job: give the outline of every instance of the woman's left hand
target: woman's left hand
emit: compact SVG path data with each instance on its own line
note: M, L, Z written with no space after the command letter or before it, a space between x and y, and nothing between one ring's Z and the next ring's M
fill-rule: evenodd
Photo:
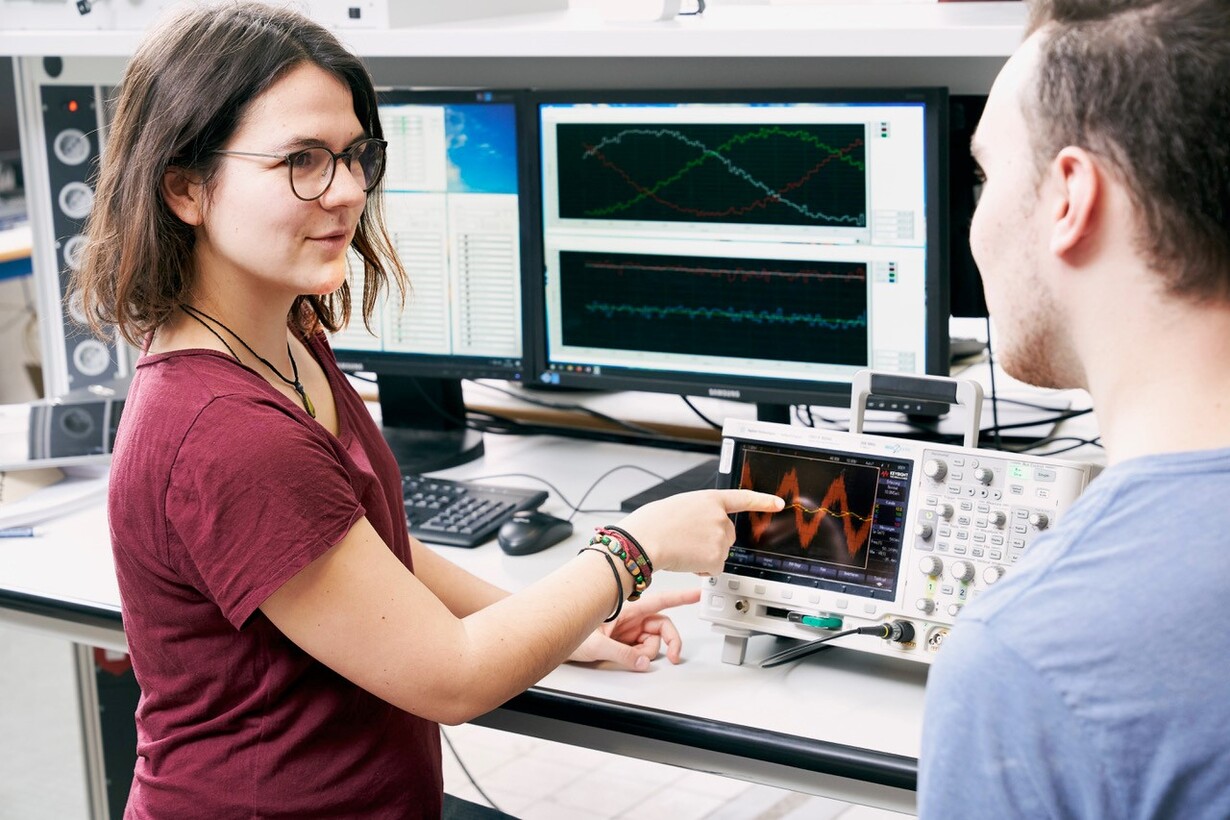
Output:
M698 602L700 595L700 589L691 589L648 594L637 601L625 605L618 619L595 630L569 657L569 661L578 662L610 661L621 668L637 671L648 671L651 662L664 648L667 658L674 664L679 663L682 644L678 631L670 619L660 612L665 609Z

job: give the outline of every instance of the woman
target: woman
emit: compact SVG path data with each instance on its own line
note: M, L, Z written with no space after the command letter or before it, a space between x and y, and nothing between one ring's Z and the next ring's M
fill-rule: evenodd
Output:
M691 493L640 509L612 533L521 593L511 596L461 570L407 536L397 466L362 403L338 370L323 333L348 321L347 250L364 260L366 322L380 287L405 283L380 217L383 146L373 86L363 66L326 31L293 12L252 4L186 10L155 30L126 69L98 183L88 257L75 284L95 325L110 324L142 348L115 447L109 504L113 546L132 661L143 695L137 714L138 760L128 808L131 817L328 816L439 816L442 796L438 723L460 723L499 705L566 660L609 660L642 671L664 646L671 661L679 660L679 634L659 610L696 599L694 592L635 602L652 569L719 572L733 536L729 512L780 509L779 498L742 491Z

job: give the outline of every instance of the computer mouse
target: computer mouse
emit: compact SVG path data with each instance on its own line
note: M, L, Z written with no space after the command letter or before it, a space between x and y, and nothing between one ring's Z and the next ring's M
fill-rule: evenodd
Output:
M503 551L510 555L518 556L534 554L563 540L573 533L573 525L568 521L538 510L523 510L517 512L498 529L497 542Z

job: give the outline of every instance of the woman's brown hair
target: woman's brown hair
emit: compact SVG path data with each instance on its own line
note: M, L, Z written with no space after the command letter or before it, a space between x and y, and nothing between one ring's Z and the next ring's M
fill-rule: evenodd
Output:
M133 345L167 321L179 305L190 302L195 281L193 228L180 221L162 199L162 179L169 167L179 167L208 182L217 169L219 151L238 126L249 104L292 68L309 62L332 74L350 89L357 118L370 137L382 138L375 91L366 67L324 28L291 10L250 2L193 6L162 22L143 42L125 70L98 175L94 205L86 231L88 244L72 285L92 329L101 335L111 325ZM370 194L351 246L364 263L362 316L367 326L381 290L393 279L404 296L407 279L384 226L380 187ZM352 305L348 282L330 295L298 297L288 320L302 332L334 331L348 322Z

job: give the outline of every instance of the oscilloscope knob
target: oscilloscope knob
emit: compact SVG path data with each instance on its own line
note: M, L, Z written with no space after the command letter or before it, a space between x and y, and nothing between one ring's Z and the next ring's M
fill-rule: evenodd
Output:
M989 485L992 481L994 477L994 472L990 468L984 467L978 467L973 472L973 476L980 484Z
M937 482L942 480L947 473L947 466L945 462L937 459L929 459L924 462L923 469L924 475Z
M932 577L937 577L941 575L943 571L943 561L939 558L933 555L929 555L923 557L920 561L919 566L920 570L926 575Z
M1040 512L1035 512L1030 514L1028 520L1030 525L1040 530L1046 529L1049 525L1050 521L1046 513Z
M935 600L928 598L921 598L916 601L916 607L922 614L931 614L935 609Z
M1007 515L1003 511L997 510L990 513L988 517L991 524L998 528L1002 528L1007 523Z
M994 565L985 568L982 575L984 583L988 585L994 584L1003 577L1005 570L1004 566Z
M930 524L920 522L916 525L915 530L916 535L924 540L929 540L933 534L933 530Z
M943 519L947 520L952 518L955 512L955 510L952 504L945 502L938 505L938 513Z
M975 575L975 568L972 563L965 561L957 561L952 564L951 569L952 576L959 582L966 583L972 580Z

